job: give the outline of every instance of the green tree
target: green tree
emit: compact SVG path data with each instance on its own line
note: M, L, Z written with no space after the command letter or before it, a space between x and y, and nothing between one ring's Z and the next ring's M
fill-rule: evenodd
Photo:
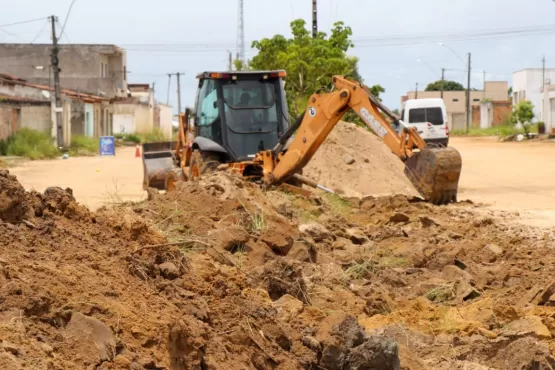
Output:
M511 87L509 87L508 92L508 99L511 100L512 100L513 90L513 88Z
M455 81L445 80L439 80L429 84L428 85L425 90L426 91L441 91L442 89L442 84L443 86L443 91L461 91L465 90L464 86L461 84Z
M335 23L329 37L323 32L319 32L314 39L304 20L300 19L290 23L293 37L287 38L282 35L278 35L253 42L251 46L259 51L249 63L249 67L254 70L269 70L284 69L287 73L285 87L290 115L295 118L305 109L310 95L323 87L329 88L333 75L348 75L352 78L361 81L362 79L358 71L358 59L347 55L348 50L354 46L351 40L352 30L342 22ZM371 90L377 97L386 90L380 85L371 87Z
M514 124L520 123L523 127L525 134L528 139L530 138L530 129L531 123L535 115L533 110L534 106L530 101L526 100L518 103L516 107L514 107L511 118Z

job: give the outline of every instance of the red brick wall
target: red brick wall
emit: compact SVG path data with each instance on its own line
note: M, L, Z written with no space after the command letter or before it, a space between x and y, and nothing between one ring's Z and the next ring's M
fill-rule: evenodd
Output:
M512 105L511 101L493 101L493 120L492 125L494 126L502 124L505 119L512 111ZM473 106L472 119L473 127L480 127L480 107L479 105Z

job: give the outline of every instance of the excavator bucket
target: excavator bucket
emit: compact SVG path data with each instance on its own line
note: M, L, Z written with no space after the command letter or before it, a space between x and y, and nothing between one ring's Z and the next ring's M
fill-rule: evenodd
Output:
M166 174L174 168L175 166L172 153L178 142L157 142L155 143L144 143L142 146L142 155L144 175L143 186L145 189L149 187L161 190L165 190L165 184Z
M460 154L455 148L424 148L405 161L405 173L425 200L436 205L444 205L457 201L458 184L461 172L462 164L462 159Z

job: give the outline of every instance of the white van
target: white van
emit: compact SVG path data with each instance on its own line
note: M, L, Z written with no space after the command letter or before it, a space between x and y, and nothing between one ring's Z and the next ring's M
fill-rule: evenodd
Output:
M406 126L415 127L420 135L427 143L440 145L446 147L448 146L449 136L449 132L446 108L443 99L439 98L429 98L427 99L413 99L405 101L402 108L401 119Z

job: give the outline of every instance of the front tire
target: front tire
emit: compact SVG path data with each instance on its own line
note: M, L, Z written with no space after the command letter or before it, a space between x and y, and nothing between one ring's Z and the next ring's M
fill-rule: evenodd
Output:
M196 150L191 155L189 170L189 178L192 180L199 180L203 176L215 172L217 168L221 163L220 157L216 154L211 152L203 152Z

